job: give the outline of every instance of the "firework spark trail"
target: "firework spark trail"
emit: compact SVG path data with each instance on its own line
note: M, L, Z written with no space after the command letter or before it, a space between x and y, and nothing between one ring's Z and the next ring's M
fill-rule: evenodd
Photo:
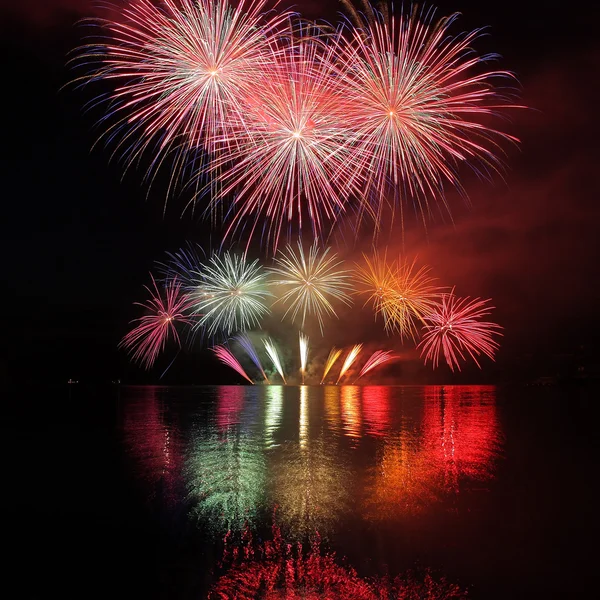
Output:
M343 364L338 377L336 384L337 385L342 378L356 359L361 350L363 346L362 344L357 344L351 349L346 358Z
M235 357L228 349L223 346L217 346L212 349L221 362L222 362L239 373L243 377L247 380L252 384L255 384L246 373L243 368L239 362Z
M223 256L213 255L208 263L203 268L203 287L193 294L195 312L201 315L199 325L206 326L208 335L214 335L219 332L227 335L236 331L243 331L259 324L261 318L270 312L264 301L271 295L266 286L266 276L257 260L250 263L244 257L225 252Z
M497 56L493 55L477 56L472 49L473 42L482 34L479 30L453 37L448 33L458 14L433 22L433 11L379 18L370 10L372 18L358 28L344 27L337 39L334 61L339 80L349 100L344 107L347 127L355 133L353 141L353 160L346 166L355 173L345 181L359 183L364 192L361 196L364 210L375 215L375 229L379 228L383 210L393 188L393 204L402 208L401 198L410 198L425 218L429 211L428 198L437 198L448 208L444 196L444 183L464 192L457 174L457 166L465 162L478 172L491 173L500 169L502 163L496 154L502 141L518 142L516 138L484 124L502 108L515 108L498 92L495 81L514 79L509 72L485 70L484 64Z
M487 316L494 307L488 305L489 300L459 298L452 293L444 294L437 311L427 316L422 340L417 347L421 349L421 355L425 360L425 365L430 359L434 369L438 366L441 352L452 372L455 367L460 371L460 361L465 361L469 355L480 369L481 367L477 359L482 353L494 361L494 353L500 346L493 336L501 336L499 325L491 322L482 321L481 318Z
M263 341L266 351L272 362L275 368L280 375L285 385L287 383L284 374L281 362L276 348L273 342L270 338Z
M320 39L324 32L309 25L294 25L295 32L285 39L281 37L271 45L273 68L255 82L256 93L246 101L244 121L232 135L225 134L216 140L217 155L212 165L219 173L220 187L210 208L220 205L225 198L234 194L231 222L224 237L239 231L245 219L254 220L249 235L250 239L258 228L275 251L278 247L282 231L294 222L300 231L306 228L306 221L315 238L319 238L325 222L334 222L345 210L349 193L359 193L357 182L347 180L352 171L347 170L356 152L348 140L353 134L346 126L346 108L348 97L337 76L332 76L331 47Z
M271 68L269 50L273 37L282 34L288 22L289 13L277 14L266 10L266 0L240 0L235 7L226 0L162 0L158 6L148 0L135 0L122 11L119 21L105 20L99 23L109 34L98 45L85 47L79 60L99 64L89 78L116 81L117 87L109 98L111 112L124 116L105 133L106 138L121 137L116 150L125 153L129 164L135 163L147 148L157 153L152 166L159 166L170 151L175 152L177 165L183 169L187 160L201 147L213 155L215 137L229 131L232 121L238 127L244 123L245 110L241 100L254 94L256 82ZM229 143L235 143L235 137L228 135Z
M320 383L323 384L327 375L343 351L341 349L337 349L333 347L330 352L326 360L325 364L322 378Z
M262 366L261 362L259 358L256 350L249 337L245 334L241 334L235 337L237 342L241 345L244 350L261 373L264 379L267 383L271 383L270 382Z
M305 375L308 361L309 341L309 337L300 332L299 335L300 359L301 365L302 383L304 386L305 379Z
M172 279L176 279L181 282L184 289L189 292L193 292L202 287L202 265L206 258L206 256L200 245L189 243L186 246L175 252L166 252L168 258L166 262L158 262L157 266L164 279L168 281Z
M392 351L388 351L376 350L372 355L367 361L362 368L355 382L370 371L387 362L398 358L398 356L394 355Z
M327 248L321 253L316 242L312 245L307 256L299 240L297 252L293 247L288 245L285 251L280 251L275 258L275 266L269 270L279 278L272 282L284 291L277 301L288 307L282 318L290 314L293 322L301 313L301 326L303 327L308 315L316 316L322 334L325 316L338 317L331 302L337 300L347 305L351 303L347 290L351 290L350 273L339 268L342 263L335 253L329 254L331 248Z
M132 321L139 323L136 327L126 334L119 344L132 354L132 360L139 363L147 369L151 368L159 354L164 348L168 339L171 335L180 347L181 345L175 325L178 322L190 325L191 321L187 313L191 306L189 296L182 292L181 285L174 279L169 281L164 288L164 298L159 290L153 276L151 274L153 290L145 286L151 298L145 303L135 303L149 311L150 313Z

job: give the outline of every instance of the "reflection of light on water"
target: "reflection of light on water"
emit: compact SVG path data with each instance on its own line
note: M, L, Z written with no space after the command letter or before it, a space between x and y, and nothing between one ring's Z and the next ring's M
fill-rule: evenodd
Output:
M178 501L177 492L178 474L181 453L179 433L175 425L167 422L167 407L160 393L167 388L150 386L136 389L135 393L140 396L125 403L122 424L125 447L129 456L133 459L145 482L154 488L150 493L150 497L159 496L164 502L173 503Z
M304 385L300 387L300 416L299 437L300 447L305 449L307 443L309 423L308 410L308 388Z
M342 419L345 433L348 436L354 438L361 438L361 432L360 397L361 388L357 386L343 386L341 392Z
M275 447L274 435L279 427L282 415L283 401L283 388L279 386L270 385L265 387L266 393L265 437L265 444L267 448Z
M239 414L244 404L245 392L244 388L222 387L219 391L217 415L235 417L235 422L230 417L227 427L223 428L224 419L217 419L220 431L201 429L192 433L191 448L186 467L186 477L189 493L188 498L193 503L192 511L198 518L208 522L214 531L221 534L228 530L241 531L246 523L256 523L258 511L264 499L266 480L266 466L262 448L257 442L254 434L240 431Z
M337 432L339 431L340 418L340 386L333 386L329 385L324 387L324 406L325 418L329 425L332 431Z
M367 386L362 388L362 396L363 410L366 432L376 437L384 437L390 428L391 422L391 408L390 404L391 396L391 388L387 386Z
M495 459L500 449L501 439L495 404L495 388L489 387L432 388L425 389L423 424L421 434L404 426L399 434L386 438L379 467L371 471L365 508L369 518L374 520L385 519L393 516L408 515L423 511L442 499L455 497L460 492L462 483L469 480L484 481L493 477Z

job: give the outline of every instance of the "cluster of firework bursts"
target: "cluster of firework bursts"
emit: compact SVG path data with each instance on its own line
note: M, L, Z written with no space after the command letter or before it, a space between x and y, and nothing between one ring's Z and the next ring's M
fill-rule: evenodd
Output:
M464 193L458 173L464 164L483 177L501 169L501 144L518 140L493 124L502 109L512 108L511 73L488 68L495 55L477 55L473 49L480 31L450 35L457 15L437 20L433 9L396 10L384 3L376 10L365 0L359 12L349 0L340 0L351 16L339 26L306 22L292 12L268 10L266 0L132 0L118 17L97 23L102 36L79 51L76 61L87 70L78 82L107 81L113 88L94 103L107 105L103 137L129 165L148 164L147 177L151 182L162 165L170 174L168 188L192 190L190 206L202 206L213 223L224 222L223 240L243 234L247 239L246 253L222 252L205 257L193 247L173 254L163 269L164 291L153 282L145 314L122 342L136 360L150 368L170 337L180 344L177 327L185 326L211 340L217 357L252 382L228 344L234 337L265 381L269 381L258 352L244 332L258 329L275 304L299 327L300 372L303 383L309 369L309 341L304 332L308 320L318 323L321 334L341 305L351 306L354 295L364 295L389 336L417 344L425 361L437 366L442 357L453 370L466 360L495 355L500 327L484 320L491 308L486 300L455 297L454 291L437 286L428 269L402 259L389 262L385 254L368 257L354 269L345 270L337 255L319 245L341 218L356 215L356 226L371 220L375 237L385 219L411 206L425 219L435 206L447 210L446 189ZM258 238L275 256L268 270L246 257L251 240ZM275 342L264 335L261 343L276 376L286 382L284 365ZM378 350L362 365L358 378L397 356L386 350ZM349 378L363 345L348 349L336 382ZM317 242L306 251L302 244L284 246L283 237L301 236L306 229ZM344 351L333 348L324 364L323 383Z
M264 269L257 260L251 261L245 255L229 252L204 258L201 250L192 246L170 255L170 260L160 265L163 288L161 292L153 277L153 287L148 289L152 298L143 306L148 313L135 321L136 327L126 335L121 343L145 367L150 368L170 337L180 345L176 326L187 327L212 343L215 355L249 382L253 382L233 350L241 351L251 361L265 383L270 383L269 370L286 384L285 365L275 340L260 334L263 349L270 366L266 368L258 350L246 332L260 331L262 319L279 303L283 308L283 319L299 325L300 378L304 384L309 369L310 349L309 339L303 330L310 319L316 322L323 337L326 323L325 317L337 318L336 307L351 305L354 296L362 297L372 309L376 320L381 318L389 337L400 342L411 341L417 344L426 363L430 361L435 369L442 356L451 369L460 369L462 362L471 358L479 367L479 358L484 355L492 359L498 346L499 326L484 319L492 309L487 300L456 297L454 291L437 285L428 268L401 258L392 262L382 255L366 256L350 270L330 248L320 250L316 243L306 252L300 242L297 247L288 246L277 254L270 268ZM374 352L364 363L351 382L356 381L381 365L399 358L392 351L380 349ZM359 343L348 349L334 383L347 382L364 345ZM323 366L320 384L327 381L345 350L332 348Z
M106 139L130 166L151 155L147 176L152 181L157 169L165 163L173 186L193 189L192 205L201 204L214 221L224 218L227 236L246 230L249 239L256 235L277 250L284 230L309 228L316 237L329 234L325 224L332 225L349 212L372 221L376 233L388 206L393 214L410 204L425 217L436 204L446 209L445 188L462 190L457 171L464 163L485 177L502 167L497 154L502 142L516 139L491 125L501 109L512 107L510 87L497 87L513 79L509 72L488 69L496 55L478 55L472 50L480 31L451 36L456 16L436 20L433 10L394 11L384 6L379 12L364 1L360 13L347 0L342 2L352 17L337 28L305 22L296 13L267 11L267 0L133 0L116 19L102 20L100 41L85 46L77 57L87 71L79 81L109 81L114 90L97 101L105 101L110 115L102 121Z

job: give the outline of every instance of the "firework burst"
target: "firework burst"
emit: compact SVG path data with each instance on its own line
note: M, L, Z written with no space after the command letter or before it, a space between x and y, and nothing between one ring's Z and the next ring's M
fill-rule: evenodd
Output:
M192 322L187 314L190 307L190 299L188 295L182 292L181 285L175 280L171 280L164 286L164 295L159 290L153 276L152 278L152 289L145 287L151 298L145 303L135 303L147 310L149 314L143 316L133 321L138 324L122 340L119 345L131 353L133 361L138 362L147 369L152 367L158 355L164 348L169 338L172 337L180 347L180 340L175 326L178 322L188 325Z
M393 329L393 310L395 306L397 275L397 267L387 264L386 255L381 256L376 252L372 258L363 253L364 264L356 264L356 275L360 288L357 293L369 295L364 304L372 303L375 316L382 315L385 329L389 332Z
M214 254L204 267L202 275L203 281L202 287L193 294L195 312L200 315L199 325L205 327L209 336L222 333L228 335L236 331L243 331L260 323L260 319L270 311L264 301L271 295L267 288L266 277L257 260L249 263L245 257L225 252L222 258Z
M348 291L351 287L350 277L347 271L339 270L342 263L335 253L330 254L330 247L320 253L316 242L310 249L307 256L300 241L296 252L292 246L287 246L286 251L280 251L275 259L276 266L270 269L278 278L273 282L284 291L277 301L288 307L283 318L290 314L293 322L301 315L301 326L304 326L307 316L316 316L322 334L325 316L337 317L332 301L338 301L347 305L351 303Z
M362 349L363 344L357 344L351 349L346 358L343 364L338 377L336 384L340 383L339 382L354 362Z
M345 210L346 198L342 188L354 190L352 181L342 185L355 150L347 143L351 134L345 125L347 97L331 70L331 48L320 39L322 31L299 25L291 35L272 44L270 61L273 66L265 75L254 82L256 93L246 101L244 120L234 133L221 136L216 143L218 157L212 166L219 171L221 187L212 205L220 205L229 194L235 193L231 223L225 235L237 231L246 218L254 219L249 238L258 227L274 249L278 247L282 230L293 223L300 231L308 224L315 237L319 237L324 221L332 222Z
M352 138L353 159L346 167L355 171L346 181L359 182L364 192L360 197L366 210L375 216L375 228L379 227L385 203L392 197L393 205L402 207L402 198L411 199L424 217L429 211L428 198L444 199L444 184L463 191L457 173L457 166L466 162L479 173L486 175L502 167L497 154L500 142L517 139L485 124L501 109L511 106L496 87L496 81L511 80L513 75L505 71L487 70L484 65L496 55L477 56L471 48L481 32L477 31L452 37L449 31L458 14L434 22L433 11L381 16L370 9L358 27L344 27L338 39L334 59L339 78L349 100L344 106L347 126L355 134Z
M243 377L253 385L254 383L246 373L243 368L239 362L235 357L228 349L223 346L217 346L213 348L213 351L219 359L219 360L239 373Z
M466 360L467 356L471 357L477 366L481 368L477 358L483 354L493 360L495 351L500 347L494 336L500 336L500 326L491 322L481 321L482 317L488 316L494 307L488 305L489 300L458 298L452 293L443 295L438 310L427 316L422 340L418 347L425 359L426 364L430 359L434 368L438 367L441 353L452 371L456 367L460 372L460 362Z
M276 346L270 338L263 340L263 342L265 349L275 368L281 377L285 385L287 383L285 378L283 369Z
M418 334L418 326L425 323L425 316L434 312L437 307L442 289L434 285L435 279L430 276L430 268L424 266L416 270L416 259L411 263L400 257L395 268L395 279L393 292L384 297L382 301L384 306L382 311L386 316L389 329L399 332L401 338L410 337L415 341Z
M149 0L135 0L122 11L118 21L106 20L100 23L107 33L100 45L84 48L82 61L100 63L91 77L113 81L116 87L109 98L111 112L124 116L104 135L109 139L119 133L121 138L117 150L125 154L129 164L136 162L147 148L154 153L153 167L158 166L171 151L176 151L177 165L183 169L186 162L199 150L213 154L215 138L230 131L232 123L243 124L245 112L243 100L255 93L256 82L270 66L269 48L272 36L278 35L287 22L288 14L265 13L266 0L240 0L235 7L227 0L163 0L157 5Z

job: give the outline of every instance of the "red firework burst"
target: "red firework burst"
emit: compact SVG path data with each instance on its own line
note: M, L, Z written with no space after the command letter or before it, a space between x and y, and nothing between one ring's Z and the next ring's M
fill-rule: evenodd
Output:
M493 336L501 336L500 326L494 323L480 320L487 316L494 307L488 305L489 300L458 298L452 293L443 295L438 309L425 317L425 323L423 337L417 348L421 348L421 356L425 358L425 364L431 359L434 369L438 366L441 353L453 372L455 367L460 371L460 362L466 360L467 356L471 357L477 366L481 368L477 358L483 354L493 360L495 352L500 346Z

